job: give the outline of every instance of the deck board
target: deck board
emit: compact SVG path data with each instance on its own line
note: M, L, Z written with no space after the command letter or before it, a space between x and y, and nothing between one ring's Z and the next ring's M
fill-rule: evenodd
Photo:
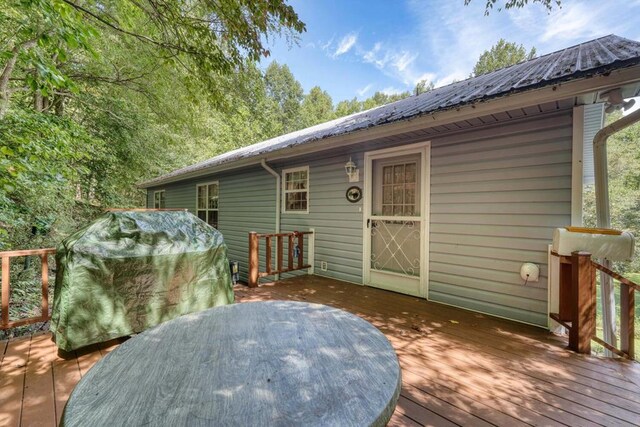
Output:
M399 357L403 374L403 385L400 400L389 425L478 426L496 425L509 426L540 425L623 426L640 424L640 365L632 362L578 355L567 350L565 340L541 329L385 291L312 276L303 276L254 288L236 287L237 302L286 299L320 303L345 309L370 321L388 337ZM120 341L111 341L59 356L49 334L38 334L33 336L0 342L0 426L55 425L73 388L84 374L99 360L117 347Z

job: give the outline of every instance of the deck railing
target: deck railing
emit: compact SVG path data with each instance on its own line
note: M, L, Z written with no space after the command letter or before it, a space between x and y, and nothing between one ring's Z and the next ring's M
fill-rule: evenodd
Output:
M9 251L0 252L1 266L1 309L0 330L6 329L49 320L49 300L48 292L49 280L48 271L49 269L48 256L56 253L55 248L41 249ZM11 291L10 282L11 258L26 256L38 256L41 260L41 287L42 291L41 308L41 315L39 316L13 320L10 319L9 310Z
M560 259L559 301L559 312L550 314L551 318L569 330L569 348L577 352L587 354L591 353L591 341L598 343L608 350L622 357L633 359L635 354L634 342L635 330L635 292L640 291L640 286L606 267L591 259L591 254L586 252L573 252L571 256L563 256L552 250L550 254ZM620 282L621 295L620 302L620 348L615 347L596 336L596 270L600 270L612 278Z
M255 232L249 232L249 268L248 283L250 287L254 287L258 285L259 278L272 275L312 268L313 240L313 231L300 232L296 231L289 233L260 234ZM265 270L260 272L259 265L259 255L260 239L265 239ZM305 236L309 236L308 241L310 249L308 259L309 263L304 263L305 246L304 239ZM276 238L276 269L273 265L273 239ZM287 240L287 263L285 267L284 263L284 245L285 237Z

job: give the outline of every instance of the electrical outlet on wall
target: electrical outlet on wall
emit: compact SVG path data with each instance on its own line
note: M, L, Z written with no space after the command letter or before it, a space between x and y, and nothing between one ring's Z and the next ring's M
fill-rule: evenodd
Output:
M327 271L328 267L328 263L325 261L321 261L320 264L320 269L323 271Z

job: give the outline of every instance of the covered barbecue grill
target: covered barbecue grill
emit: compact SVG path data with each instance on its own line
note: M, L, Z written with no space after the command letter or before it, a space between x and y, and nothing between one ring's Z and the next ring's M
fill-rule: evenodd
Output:
M181 315L231 303L234 299L226 247L221 233L186 211L120 211L107 213L66 239L58 246L56 259L58 268L56 278L51 327L55 341L60 349L70 351L87 345L137 333L155 325Z

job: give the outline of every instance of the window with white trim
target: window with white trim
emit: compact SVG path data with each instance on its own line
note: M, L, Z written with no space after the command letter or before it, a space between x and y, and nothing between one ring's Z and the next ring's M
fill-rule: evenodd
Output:
M165 190L161 190L159 191L154 191L154 208L157 209L161 209L165 208Z
M219 192L219 186L218 182L211 182L197 185L197 216L208 224L217 229L218 225Z
M284 213L308 213L309 193L309 166L294 168L282 170L283 180L283 209Z

